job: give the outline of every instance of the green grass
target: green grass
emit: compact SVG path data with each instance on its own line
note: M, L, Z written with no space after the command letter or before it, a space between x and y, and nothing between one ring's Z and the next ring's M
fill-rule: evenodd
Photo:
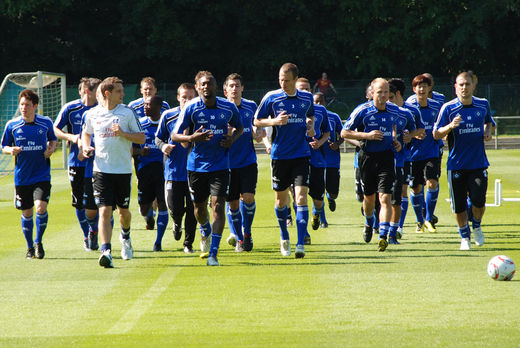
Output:
M459 251L459 237L447 201L446 175L443 169L440 196L436 213L440 220L437 234L416 235L413 231L414 214L410 208L401 246L390 246L386 253L378 253L375 240L368 245L362 242L362 218L353 191L352 154L344 154L342 165L342 182L337 212L327 212L329 228L311 232L313 242L303 260L281 257L279 250L279 233L273 211L274 196L269 183L269 163L265 155L260 155L257 209L253 231L255 246L252 253L235 254L223 239L219 256L222 267L208 268L198 255L187 256L181 251L182 243L174 241L169 228L164 240L162 253L151 252L155 237L138 215L134 188L131 207L133 215L132 236L135 252L133 261L122 261L119 256L119 242L114 238L115 269L103 269L97 265L98 252L83 252L81 234L70 200L69 186L65 170L54 170L48 229L44 237L46 256L44 260L25 260L25 240L20 230L20 214L12 206L12 176L0 177L0 220L2 224L0 240L0 346L253 346L386 346L407 347L430 346L472 346L505 347L518 346L520 341L520 313L517 306L520 293L520 276L510 282L495 282L486 275L486 264L493 255L505 254L520 264L520 203L504 202L501 208L488 207L483 223L487 244L466 252ZM517 150L488 151L491 162L488 201L493 202L493 183L496 177L503 179L503 197L520 197L517 175L520 154ZM291 238L295 240L296 228L290 227ZM55 155L55 164L59 165L60 155Z

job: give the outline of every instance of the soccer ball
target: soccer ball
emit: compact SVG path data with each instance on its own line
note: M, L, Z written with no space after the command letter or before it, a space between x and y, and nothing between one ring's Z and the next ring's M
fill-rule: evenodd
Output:
M508 257L503 255L499 255L492 258L489 262L487 267L487 271L490 277L495 280L502 280L507 281L512 279L515 273L515 265L513 261Z

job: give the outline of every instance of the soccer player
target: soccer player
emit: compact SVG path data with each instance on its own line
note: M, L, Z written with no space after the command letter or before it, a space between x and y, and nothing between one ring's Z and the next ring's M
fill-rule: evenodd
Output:
M291 256L291 249L287 224L287 206L289 199L289 188L292 183L295 191L296 205L297 244L295 250L295 258L301 258L305 257L304 240L306 235L309 215L307 201L307 197L309 181L309 167L310 149L306 136L314 137L314 105L311 93L297 90L296 83L298 76L298 67L292 63L284 63L279 71L279 82L281 89L268 92L263 98L255 114L254 125L258 127L273 127L272 146L271 150L272 186L275 192L275 212L281 232L281 255L286 256Z
M395 114L399 112L397 105L388 102L389 92L388 82L382 78L376 78L371 82L373 100L358 106L351 114L344 126L341 134L342 138L361 140L361 149L358 156L358 160L364 197L363 206L366 222L364 232L365 240L370 240L372 232L376 194L378 191L381 207L379 217L379 234L378 251L384 252L388 245L387 236L389 231L391 214L391 196L393 183L395 179L394 148L400 152L400 143L394 139L394 129L396 122Z
M195 77L196 87L199 97L188 102L182 110L171 137L174 142L193 142L193 148L188 157L187 166L190 191L194 205L194 212L201 229L201 248L203 252L202 257L208 256L207 266L219 266L217 255L225 223L225 203L229 180L229 159L228 150L242 133L243 128L239 112L235 104L216 96L217 88L216 79L210 71L199 71ZM211 195L211 205L213 212L213 226L209 223L208 200ZM232 134L228 136L228 127L233 127Z
M239 111L243 126L243 133L233 144L229 149L230 169L230 179L229 192L227 197L228 205L227 215L230 229L229 244L234 245L237 252L246 251L250 252L253 247L252 233L251 228L256 209L255 196L258 175L257 160L253 139L258 142L262 141L264 131L253 126L253 117L257 107L256 102L242 98L244 88L241 75L234 73L227 76L224 85L224 93L228 100L236 105Z
M81 138L83 155L88 158L94 155L93 184L95 200L99 210L99 219L98 228L101 245L101 255L99 259L100 266L107 268L113 268L111 239L112 231L111 219L113 212L113 204L117 206L121 228L120 240L122 244L121 255L124 260L132 259L133 251L130 236L131 214L129 210L131 185L132 167L131 153L132 143L144 144L146 139L136 114L133 110L123 104L124 90L121 79L114 77L107 77L99 86L103 99L103 104L89 110L85 114L85 121ZM93 136L95 140L95 149L90 143Z
M439 192L438 181L440 174L439 143L433 137L432 128L442 105L434 100L427 97L431 86L431 81L426 75L417 75L412 82L413 90L416 96L415 103L410 103L419 108L426 135L422 140L413 138L411 142L411 152L410 157L411 163L411 195L410 199L417 218L417 224L416 233L423 233L425 228L431 233L436 233L435 222L433 218ZM424 195L424 184L427 188L426 197ZM422 214L425 209L425 215Z
M193 244L197 223L194 213L194 206L189 192L187 168L187 160L189 149L179 143L173 142L171 136L179 117L181 110L185 107L186 103L196 97L196 90L194 85L190 83L182 83L177 90L177 98L179 106L163 112L155 138L156 145L160 148L164 155L164 174L166 197L166 202L169 212L174 224L173 229L173 233L175 240L180 240L182 236L182 219L185 213L184 227L185 237L183 244L185 253L189 254L193 253Z
M156 80L152 77L143 77L140 83L140 92L142 95L142 97L132 101L127 106L134 109L139 118L146 116L144 110L145 98L154 97L157 93ZM169 104L163 100L161 108L161 113L170 108Z
M146 221L150 218L148 216L152 208L153 202L156 201L158 206L157 229L157 236L153 247L153 251L162 251L162 239L168 223L168 212L165 201L164 188L164 180L163 153L157 146L155 140L155 135L157 131L161 114L162 98L156 95L154 97L144 97L144 105L145 117L140 118L141 127L146 137L145 143L134 149L133 156L138 155L138 165L137 172L139 212L144 217Z
M38 95L31 90L25 89L18 96L20 114L22 115L7 122L2 138L1 144L3 153L15 156L15 169L14 173L15 189L15 208L21 210L21 227L27 243L26 258L30 259L36 257L43 260L45 253L42 242L42 238L47 226L48 218L47 207L50 197L51 186L50 165L50 158L56 147L56 137L51 119L37 114L39 99ZM33 234L34 224L36 224L36 237L33 244ZM33 222L34 208L36 206L36 216Z
M341 156L339 147L343 143L344 139L340 135L343 125L341 119L338 114L327 110L328 120L330 128L330 135L328 141L323 146L323 150L326 163L325 176L325 187L327 195L329 209L332 213L336 210L336 200L339 194L340 178L340 166ZM325 99L322 93L318 92L313 95L315 104L325 106ZM324 208L320 217L321 227L326 228L328 225L325 214Z
M452 212L453 210L461 238L460 250L469 250L471 245L471 232L469 227L466 206L467 197L470 197L472 204L472 225L476 245L483 245L485 240L481 227L481 221L484 214L488 179L487 169L489 165L485 151L484 142L492 139L491 133L495 123L491 116L489 102L485 99L473 96L475 86L471 74L464 72L456 76L455 89L457 98L443 105L433 129L435 140L448 136L449 153L447 161L447 172Z
M314 104L314 129L315 135L311 138L307 139L311 150L309 184L309 194L313 200L313 204L312 221L311 225L313 230L317 230L320 225L320 218L324 209L325 179L325 173L326 163L323 151L323 146L327 141L330 135L330 127L328 121L328 116L326 108L318 104ZM311 92L310 84L308 79L302 77L297 79L296 88L301 91ZM305 238L305 244L311 244L311 238L309 234Z
M54 123L54 131L58 139L65 140L69 143L68 172L71 186L72 204L76 211L76 215L83 233L84 247L86 251L98 249L97 242L97 208L95 205L86 207L84 204L84 195L86 190L89 190L88 185L92 186L92 180L85 180L85 167L89 161L77 158L81 150L79 149L82 123L84 112L97 105L96 94L97 88L101 81L96 78L87 78L85 77L81 79L78 87L80 98L72 101L64 105L60 111Z

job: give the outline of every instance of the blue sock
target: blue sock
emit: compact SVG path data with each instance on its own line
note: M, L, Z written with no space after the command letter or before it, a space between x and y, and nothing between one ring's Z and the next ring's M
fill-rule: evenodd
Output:
M426 205L426 215L425 220L430 221L432 220L436 205L439 193L439 187L438 185L436 189L427 189L425 205Z
M399 224L394 222L390 222L390 226L389 237L392 238L397 238L397 230L399 226Z
M375 217L373 212L372 214L369 218L365 213L365 225L368 226L372 226L373 228L375 221Z
M289 206L285 206L287 207L287 216L288 218L291 217L291 208Z
M46 229L48 220L48 214L46 211L44 214L40 214L36 213L35 221L36 229L36 237L34 242L37 243L41 243L43 235Z
M153 208L154 207L152 207L146 217L148 219L154 218L155 216L155 212Z
M328 223L326 219L325 213L325 209L322 209L320 212L320 219L321 223L329 224Z
M300 245L304 245L305 236L308 235L307 230L309 215L308 207L309 206L306 205L302 206L297 206L296 209L296 214L297 236L297 244Z
M402 228L403 228L407 212L409 202L408 197L402 197L401 208L401 214L399 222L399 227Z
M80 225L84 235L84 239L88 237L89 227L84 209L76 209L76 215L78 219Z
M286 222L288 214L288 207L286 206L282 208L279 208L275 206L275 214L277 218L281 233L281 239L284 240L289 240L289 234L287 228L287 224Z
M211 225L208 218L208 221L205 223L200 225L200 232L202 236L206 237L210 236L212 232L211 229Z
M234 223L233 222L233 218L229 207L229 203L227 201L226 206L226 215L231 235L232 234L237 235Z
M22 214L21 218L21 222L22 230L26 240L28 248L32 248L34 243L33 242L33 229L34 227L33 216L29 217L24 217Z
M100 249L101 253L106 250L111 250L111 243L105 243L103 244L102 244Z
M423 208L425 204L424 199L424 195L421 191L421 193L414 194L412 191L410 194L410 200L415 213L416 214L417 222L422 223L420 224L424 223L423 210Z
M240 200L240 208L242 216L242 225L244 229L244 231L243 231L245 235L251 235L251 229L256 209L256 204L257 203L253 202L250 204L245 203L244 201Z
M467 238L471 239L471 232L468 224L464 225L466 226L460 227L459 228L459 233L461 236L461 238Z
M481 224L481 220L477 220L474 216L472 219L472 225L473 229L480 228Z
M156 239L155 244L161 244L166 228L168 224L169 216L168 210L160 210L158 211L157 224L157 235Z
M379 237L383 239L387 239L387 236L390 229L390 223L388 222L380 222L379 227Z
M236 235L239 241L243 241L242 226L242 217L239 209L233 210L229 209L229 214L231 217L230 230L232 225L234 234Z
M94 233L97 233L98 231L98 220L99 216L97 213L96 216L92 218L86 218L89 225L89 229Z
M213 256L216 257L218 252L219 247L222 236L223 235L218 235L214 233L211 233L211 245L210 249L209 256Z
M122 238L126 240L130 238L130 228L123 228L121 225L121 234Z

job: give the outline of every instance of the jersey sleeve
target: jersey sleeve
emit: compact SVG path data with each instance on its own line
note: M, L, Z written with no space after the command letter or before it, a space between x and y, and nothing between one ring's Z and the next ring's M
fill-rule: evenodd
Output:
M189 128L191 124L191 105L188 105L182 109L174 129L173 128L173 133L178 134L179 134L183 133L185 129Z
M60 111L54 123L54 126L59 129L63 129L68 122L69 120L69 116L68 107L66 106L64 106Z
M315 111L314 104L311 100L311 104L307 111L306 116L308 118L313 118L315 114ZM326 117L326 115L323 116Z
M131 111L131 115L129 118L128 124L129 132L135 132L133 133L143 132L142 126L140 121L134 109L128 109Z
M47 132L47 140L50 141L57 141L57 138L55 134L53 124L51 119L49 118L47 118L48 125Z
M327 132L331 132L330 125L328 118L328 115L326 111L325 110L324 117L324 118L321 124L320 129L320 134L326 133Z
M155 134L155 137L160 139L163 141L167 142L169 137L169 132L166 126L166 121L168 114L167 112L164 112L161 117L159 123L157 130Z
M484 121L484 123L491 123L494 128L496 125L495 121L494 121L492 116L491 113L490 105L488 101L486 103L486 113Z
M360 123L361 115L361 109L358 107L351 113L349 117L345 123L343 127L343 129L348 130L356 130L358 127Z
M8 123L5 128L4 132L2 136L1 145L2 148L8 146L13 146L14 142L14 139L12 134L10 124L12 123Z
M405 128L406 129L410 130L414 130L417 128L415 120L411 111L407 110L406 109L404 113L407 121Z
M240 115L238 108L233 103L231 110L232 114L229 123L232 127L236 128L243 127L242 121Z
M447 105L443 105L439 113L436 121L434 125L433 130L435 131L440 128L445 126L451 122L449 119L449 109L445 106Z
M257 109L255 113L254 118L257 119L269 118L271 116L275 116L270 114L269 109L271 104L270 101L269 94L265 95Z

